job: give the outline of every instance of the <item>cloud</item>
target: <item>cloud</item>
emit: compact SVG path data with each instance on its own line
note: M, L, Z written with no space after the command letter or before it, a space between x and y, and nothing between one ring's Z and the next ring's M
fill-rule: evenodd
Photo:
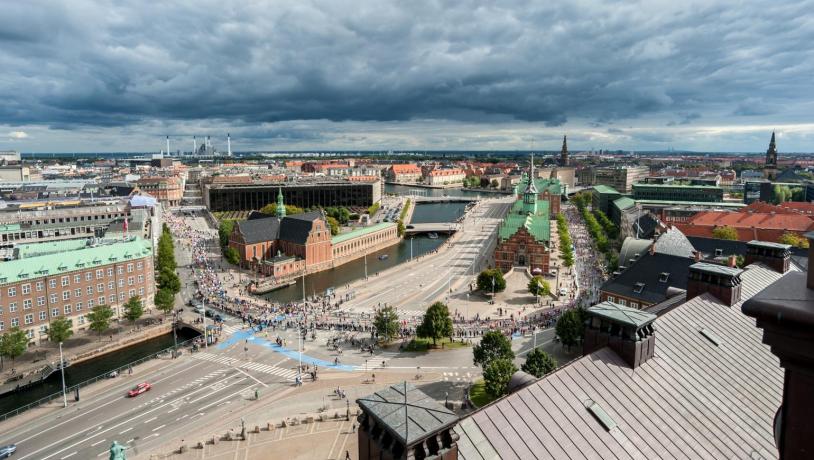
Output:
M170 129L213 126L252 127L258 143L293 139L320 145L348 122L367 123L366 127L415 126L414 121L430 119L490 129L513 123L530 123L556 130L625 122L680 126L743 117L772 124L805 122L814 92L814 28L810 27L814 2L807 0L792 3L709 1L676 2L657 0L622 3L606 0L545 3L521 0L445 2L367 0L242 2L237 0L170 2L145 7L138 1L65 0L54 2L11 2L0 16L0 65L5 70L0 85L0 125L48 127L45 136L64 136L66 131L142 132L159 138ZM311 122L323 132L289 132L290 124ZM428 145L442 145L444 137L422 137Z
M18 139L16 140L24 139L29 137L27 133L23 131L12 131L8 133L8 138L13 139Z

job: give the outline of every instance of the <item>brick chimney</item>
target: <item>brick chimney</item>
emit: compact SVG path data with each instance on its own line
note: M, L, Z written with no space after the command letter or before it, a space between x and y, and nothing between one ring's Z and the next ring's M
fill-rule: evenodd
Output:
M741 283L740 274L744 271L736 268L703 262L698 262L689 267L689 276L687 288L687 301L704 293L710 293L726 305L731 306L738 302L741 296Z
M657 316L651 313L605 301L587 309L588 319L586 323L583 344L583 354L589 354L608 345L613 350L634 369L654 356L655 342L655 331L653 323Z
M785 370L782 404L775 418L774 434L780 460L800 460L814 458L814 421L811 416L814 411L814 282L813 269L806 273L790 272L743 304L742 312L755 318L757 326L763 329L763 341L780 360L780 364ZM809 261L814 255L814 231L805 235L809 240Z
M761 262L780 273L785 273L789 270L791 251L791 245L753 240L747 243L747 252L745 262L748 265L754 262Z

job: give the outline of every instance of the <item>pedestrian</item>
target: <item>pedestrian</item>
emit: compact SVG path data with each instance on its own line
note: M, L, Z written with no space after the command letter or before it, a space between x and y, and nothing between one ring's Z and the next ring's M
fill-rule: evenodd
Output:
M351 459L350 455L349 450L346 450L346 454L345 458L346 460L350 460Z

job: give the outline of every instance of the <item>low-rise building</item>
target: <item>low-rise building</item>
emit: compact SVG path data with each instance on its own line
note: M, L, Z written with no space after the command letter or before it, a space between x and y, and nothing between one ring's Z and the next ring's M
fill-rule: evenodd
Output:
M178 177L173 176L169 177L142 177L137 182L139 189L155 198L164 205L169 206L179 206L183 197L184 187L183 180Z
M613 166L609 167L602 167L594 169L594 185L605 185L613 188L622 193L629 193L632 189L632 185L642 180L649 175L649 168L645 166Z
M419 182L422 178L422 171L416 164L394 164L387 170L386 175L388 181L400 183L414 183Z
M634 200L651 200L674 201L697 202L723 202L723 189L717 186L705 185L654 184L637 183L632 185L633 195Z
M736 212L704 211L697 214L685 222L674 224L684 233L689 236L705 237L712 238L715 228L730 227L736 229L738 241L748 241L755 240L777 242L784 233L792 233L802 237L807 232L814 230L814 219L806 215L793 213L787 214L747 212Z
M427 173L426 180L427 185L436 186L462 184L466 176L465 172L459 168L452 168L444 169L439 168L431 170Z

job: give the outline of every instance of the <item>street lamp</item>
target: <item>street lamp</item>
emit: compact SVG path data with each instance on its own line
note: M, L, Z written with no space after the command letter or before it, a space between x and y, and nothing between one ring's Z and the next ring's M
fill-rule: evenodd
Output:
M60 365L62 382L63 404L63 408L67 407L67 403L66 390L64 370L65 364L65 360L64 362L62 347L63 343L61 342L59 343L60 359Z

